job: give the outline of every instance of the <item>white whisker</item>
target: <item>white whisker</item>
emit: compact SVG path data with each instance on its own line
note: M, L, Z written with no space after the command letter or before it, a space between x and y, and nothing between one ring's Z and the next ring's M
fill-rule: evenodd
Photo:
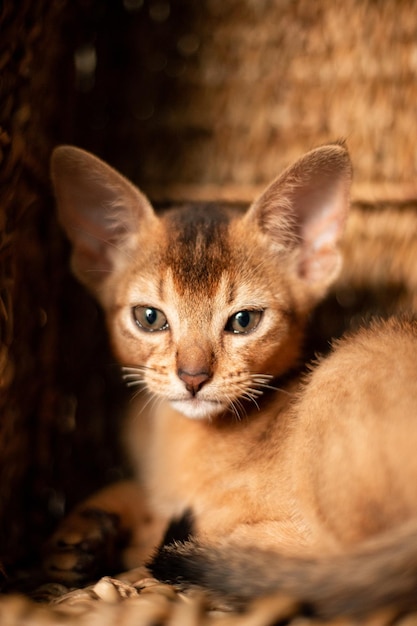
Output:
M256 396L259 397L265 393L260 389L251 387L250 385L246 390L247 391Z
M225 395L226 399L228 403L228 407L231 413L233 413L238 421L241 421L241 416L239 413L237 406L235 406L235 402L237 404L238 400L233 400L227 395Z
M126 382L126 386L130 388L130 387L139 386L146 387L146 382L143 380L132 380Z
M132 402L137 398L143 393L146 392L146 389L143 388L138 390L132 395L131 400Z
M274 377L273 375L263 374L250 374L251 380L259 387L266 390L266 389L286 394L291 396L294 395L283 388L268 384Z
M235 416L237 420L237 421L241 421L241 416L239 412L238 407L239 406L236 400L231 400L229 405L232 410L232 412Z
M259 412L260 410L260 408L255 398L248 392L244 392L241 397L246 399L249 401L254 403L258 410Z
M135 366L122 366L122 368L120 368L124 371L131 372L137 372L145 370L156 371L155 368L153 368L143 365L139 365Z
M152 392L151 391L150 393L148 389L149 397L150 396L143 406L141 408L139 414L140 415L144 412L146 408L150 405L152 406L152 403L157 401L158 400L158 396Z
M239 398L236 398L234 401L237 406L238 409L240 409L240 414L241 412L240 419L241 420L243 419L241 418L247 417L247 412L244 405L240 400Z
M273 378L273 376L271 375L267 375L251 374L250 377L255 383L266 383L272 380Z
M282 388L274 386L263 384L262 383L261 387L275 391L285 394L289 396L293 396L294 394Z
M143 372L129 372L131 373L126 373L122 374L122 377L125 379L142 377L143 376Z

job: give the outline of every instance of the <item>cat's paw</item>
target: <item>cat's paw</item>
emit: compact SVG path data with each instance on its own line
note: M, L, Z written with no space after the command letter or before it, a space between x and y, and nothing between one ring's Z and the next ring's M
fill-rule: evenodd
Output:
M124 538L121 528L119 516L98 508L87 507L75 511L62 522L45 547L43 562L44 571L48 578L72 586L91 581L103 574L115 572L119 565L120 548Z

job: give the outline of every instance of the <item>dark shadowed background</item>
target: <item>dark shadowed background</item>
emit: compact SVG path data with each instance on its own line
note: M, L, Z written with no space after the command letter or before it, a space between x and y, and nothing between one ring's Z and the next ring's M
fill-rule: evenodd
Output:
M348 0L342 3L302 0L46 0L6 0L0 3L0 558L6 568L36 552L56 522L72 504L97 487L125 473L117 441L117 425L126 396L119 381L118 370L108 349L100 310L71 276L68 269L68 248L55 219L47 166L52 147L60 142L72 143L95 152L136 182L154 198L197 197L247 199L302 153L320 143L346 137L355 167L355 194L368 200L386 194L399 199L416 197L417 55L417 13L414 1Z

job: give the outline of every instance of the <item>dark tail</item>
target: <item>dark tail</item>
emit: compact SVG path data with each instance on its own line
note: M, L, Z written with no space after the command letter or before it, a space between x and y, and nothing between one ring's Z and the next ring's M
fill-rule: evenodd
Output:
M417 609L417 529L415 524L413 528L405 527L393 535L375 539L364 544L356 552L346 555L316 559L293 558L254 548L243 548L236 545L206 546L192 540L161 546L149 566L154 576L163 581L184 586L195 585L206 589L237 607L242 607L250 600L278 592L291 596L302 604L308 613L324 618L332 618L343 615L362 616L372 611L392 607L399 611L408 611Z

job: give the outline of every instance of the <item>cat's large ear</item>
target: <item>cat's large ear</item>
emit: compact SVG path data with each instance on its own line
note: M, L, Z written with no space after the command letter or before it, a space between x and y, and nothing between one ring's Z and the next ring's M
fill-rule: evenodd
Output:
M255 220L261 230L269 236L272 244L279 249L294 249L296 253L296 271L299 278L307 283L312 292L322 293L336 277L341 265L341 253L338 245L349 209L349 193L352 174L351 162L346 148L341 144L332 144L317 148L308 153L286 170L274 181L252 205L247 215L247 220Z
M72 146L59 146L54 150L51 160L51 174L56 197L59 218L73 247L72 263L74 272L81 281L94 290L115 267L127 261L136 239L139 222L156 219L152 207L144 195L132 184L112 168L98 158L83 150Z

